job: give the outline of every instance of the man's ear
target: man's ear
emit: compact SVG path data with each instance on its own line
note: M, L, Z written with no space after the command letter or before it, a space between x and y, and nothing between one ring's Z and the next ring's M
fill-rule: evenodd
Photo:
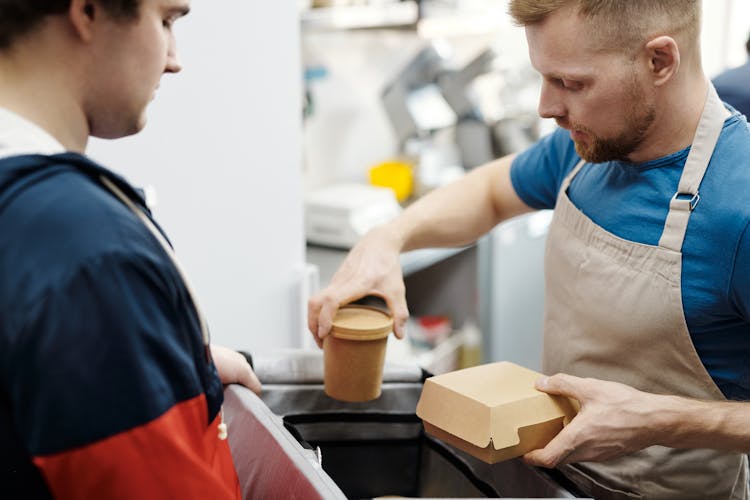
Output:
M659 36L649 41L645 46L646 54L648 58L649 70L653 79L654 85L661 86L668 82L678 71L680 64L680 55L679 48L676 42L672 37L666 36Z
M81 39L88 42L93 36L93 26L94 22L100 13L99 7L94 0L71 0L68 15L72 25L75 31Z

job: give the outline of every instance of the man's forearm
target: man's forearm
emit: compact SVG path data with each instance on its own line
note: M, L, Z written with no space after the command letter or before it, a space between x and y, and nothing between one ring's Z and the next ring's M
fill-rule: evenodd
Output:
M750 452L750 402L708 402L670 396L659 396L662 400L657 418L661 421L663 441L658 444L675 448L708 448Z
M430 193L412 205L397 219L387 226L388 231L396 237L402 251L428 247L447 247L465 245L473 242L501 221L529 210L518 198L511 186L509 173L512 157L509 156L475 169L462 179Z

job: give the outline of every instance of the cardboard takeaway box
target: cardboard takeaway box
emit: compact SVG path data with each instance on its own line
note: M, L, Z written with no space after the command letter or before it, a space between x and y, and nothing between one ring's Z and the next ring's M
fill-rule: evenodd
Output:
M423 421L426 432L490 464L520 456L531 450L544 447L577 413L578 402L562 396L551 396L535 389L534 382L544 375L509 362L498 362L456 371L428 378L425 382L417 408L417 414Z

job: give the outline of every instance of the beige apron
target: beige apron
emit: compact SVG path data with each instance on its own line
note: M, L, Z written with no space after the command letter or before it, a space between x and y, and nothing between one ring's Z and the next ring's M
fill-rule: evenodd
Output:
M624 240L604 230L578 210L567 197L567 188L585 162L579 163L563 182L559 193L546 251L546 292L544 370L548 375L559 372L620 382L644 391L717 401L725 399L700 360L692 343L683 313L681 286L681 249L690 214L699 200L698 189L728 113L710 84L708 97L678 188L679 197L673 196L659 245L653 246ZM604 463L583 463L560 467L563 473L587 493L598 499L748 499L747 459L745 455L709 450L677 450L659 446L653 446L639 452Z

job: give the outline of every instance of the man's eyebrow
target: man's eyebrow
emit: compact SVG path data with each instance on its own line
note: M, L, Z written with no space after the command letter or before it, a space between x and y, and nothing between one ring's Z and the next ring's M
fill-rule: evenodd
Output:
M190 11L190 7L186 5L183 5L179 6L175 6L168 8L168 13L177 17L183 17L187 15Z
M566 80L578 81L582 81L586 79L588 75L581 73L575 74L571 73L559 72L552 72L546 73L541 75L547 78Z

